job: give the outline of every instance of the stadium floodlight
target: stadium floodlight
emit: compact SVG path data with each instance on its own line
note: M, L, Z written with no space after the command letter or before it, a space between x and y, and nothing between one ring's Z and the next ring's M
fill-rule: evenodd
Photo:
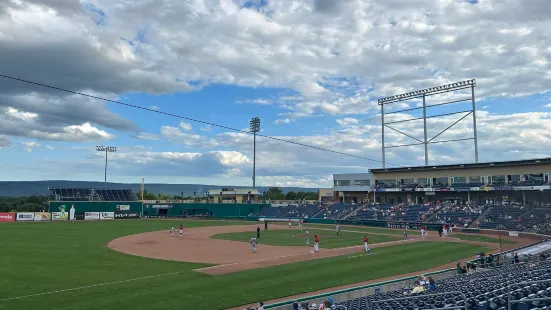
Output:
M428 165L428 144L455 142L469 140L474 140L474 148L475 162L478 162L478 149L476 119L476 107L474 89L476 86L476 80L472 79L424 89L378 99L378 104L381 108L382 144L382 156L383 168L386 168L385 151L388 148L406 147L420 145L424 145L425 151L425 165ZM432 141L449 129L472 114L473 126L473 137L469 138L438 141ZM459 119L430 139L427 136L427 119L431 118L455 115L458 114L465 114ZM426 97L438 94L456 91L471 88L471 97L437 104L426 105ZM409 134L394 128L388 125L403 122L423 120L424 132L424 139L422 140L414 137ZM473 107L465 111L461 111L449 113L427 116L427 108L451 104L466 101L471 101ZM400 134L415 140L420 143L385 146L385 128L388 128ZM413 99L422 98L422 106L387 112L384 111L384 105ZM386 115L423 109L423 117L414 117L402 120L385 122Z
M256 167L256 133L260 131L260 119L256 117L250 119L250 130L253 134L253 173L252 177L253 185L253 189L257 187L255 187Z
M117 152L117 148L112 146L96 146L96 151L103 152L105 152L105 160L104 179L104 186L106 187L107 165L108 157L108 153L112 153Z

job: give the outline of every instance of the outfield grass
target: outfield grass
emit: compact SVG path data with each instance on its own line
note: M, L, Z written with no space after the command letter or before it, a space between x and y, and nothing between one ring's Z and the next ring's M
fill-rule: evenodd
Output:
M399 229L382 228L368 227L350 226L346 226L340 225L340 230L355 231L365 233L383 234L398 235L403 235L403 230ZM311 228L316 228L329 229L335 231L335 225L313 224L306 223L304 227ZM408 233L414 233L420 231L413 230L409 230Z
M0 309L78 309L126 310L149 309L221 309L257 301L282 297L330 287L422 270L470 256L479 251L489 251L484 247L456 243L424 242L393 246L373 250L374 255L351 258L345 256L314 260L217 276L209 276L192 270L207 265L149 259L118 253L106 247L107 242L117 237L135 233L165 229L170 226L171 222L151 220L122 221L43 223L0 224ZM211 225L229 225L237 223L228 221L213 222L199 221L182 221L187 228ZM10 300L4 299L99 284L106 285ZM108 283L168 273L173 274L113 284Z
M306 246L305 241L305 232L308 230L310 234L310 246L313 246L314 237L317 233L320 237L319 248L339 248L358 245L363 245L363 238L365 234L354 232L345 232L341 231L339 237L334 230L323 230L306 228L302 230L296 229L288 228L281 230L275 230L261 231L260 237L257 241L259 245L294 246ZM227 233L215 234L212 238L218 239L238 241L248 242L255 233L251 232L238 232L236 233ZM402 240L402 238L384 235L374 235L368 235L370 244L393 241Z
M480 235L460 234L454 234L453 237L460 238L458 239L469 241L476 241L492 243L499 243L500 241L498 238L490 237L484 235ZM501 239L501 243L504 244L517 244L518 242L513 241L504 239Z

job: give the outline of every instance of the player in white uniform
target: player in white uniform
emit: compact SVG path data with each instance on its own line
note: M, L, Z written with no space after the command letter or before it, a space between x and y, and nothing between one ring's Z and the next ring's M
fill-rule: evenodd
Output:
M338 225L336 225L336 231L338 237L340 233L340 226Z
M169 235L173 235L175 233L175 229L173 225L170 230Z
M256 252L256 250L257 240L255 236L253 236L250 241L250 242L252 246L253 254L257 253Z
M292 223L290 218L288 221L288 227L291 228Z
M309 245L309 231L306 231L305 234L305 240L307 245Z
M301 230L302 230L302 220L299 220L298 225Z

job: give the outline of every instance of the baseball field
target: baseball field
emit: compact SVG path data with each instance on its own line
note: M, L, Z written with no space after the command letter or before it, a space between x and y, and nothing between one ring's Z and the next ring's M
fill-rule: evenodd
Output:
M113 220L109 221L95 221L31 223L9 223L0 225L0 309L118 309L227 309L261 301L266 301L378 279L443 268L473 257L474 252L496 250L496 239L470 240L426 238L422 239L411 235L407 241L395 230L370 228L342 227L341 235L337 237L333 226L305 225L303 230L272 224L266 232L263 225L256 255L252 253L249 240L255 233L257 225L250 222L216 221ZM313 234L320 234L320 253L312 253ZM182 223L185 227L183 236L169 234L170 225L177 227ZM363 254L363 237L366 233L370 239L371 253ZM311 245L307 246L304 238L305 229L310 231Z

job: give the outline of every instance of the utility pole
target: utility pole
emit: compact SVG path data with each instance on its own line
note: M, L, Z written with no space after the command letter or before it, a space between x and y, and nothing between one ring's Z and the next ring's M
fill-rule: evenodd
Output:
M256 133L260 131L260 119L256 117L250 119L250 130L253 134L253 174L252 178L253 182L253 189L256 188L255 177L256 179Z
M103 152L105 152L105 160L104 179L104 187L106 188L107 171L108 153L111 152L113 153L118 151L117 150L116 147L108 146L96 146L96 151Z

